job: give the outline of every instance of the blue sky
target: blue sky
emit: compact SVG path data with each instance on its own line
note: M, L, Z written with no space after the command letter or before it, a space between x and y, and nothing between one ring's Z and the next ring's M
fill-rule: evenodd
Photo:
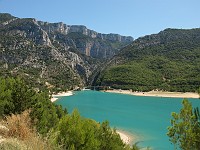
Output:
M10 13L16 17L25 18L35 18L39 20L51 22L63 22L69 25L84 25L91 29L101 33L116 33L124 35L129 35L135 38L149 34L157 33L162 30L166 28L200 28L200 0L56 0L58 1L52 0L0 0L0 12L5 12Z

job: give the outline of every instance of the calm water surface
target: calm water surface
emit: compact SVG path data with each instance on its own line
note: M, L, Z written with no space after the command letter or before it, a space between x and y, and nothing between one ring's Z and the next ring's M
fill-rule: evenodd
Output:
M82 91L78 92L75 92L75 95L67 97L63 97L56 101L56 104L61 104L62 106L67 108L68 112L72 112L74 108L77 108L82 116L93 119L99 122L101 122L105 120L109 121L111 126L119 129L124 130L132 134L137 136L137 140L139 141L139 146L144 147L149 146L155 150L173 150L173 145L171 145L167 136L166 135L167 131L167 127L170 126L171 112L179 112L180 108L182 107L181 103L182 99L178 98L169 98L149 97L135 96L119 94L109 93L94 91ZM190 99L194 107L195 106L200 106L200 100L196 99Z

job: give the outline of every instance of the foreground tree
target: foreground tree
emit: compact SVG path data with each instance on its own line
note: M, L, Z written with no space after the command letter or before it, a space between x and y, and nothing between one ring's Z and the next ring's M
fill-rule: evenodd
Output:
M128 145L124 144L119 135L110 127L108 122L106 121L101 124L98 123L92 120L81 117L78 111L74 110L71 115L68 115L62 118L59 122L57 127L54 132L55 138L55 143L57 143L62 146L63 149L68 149L73 150L71 149L82 150L128 150L132 149Z
M47 144L45 140L41 142L41 146L44 146L46 150L49 142L50 144L50 149L54 149L54 148L63 150L67 149L68 150L137 150L137 145L132 148L121 140L119 135L110 127L108 122L98 123L93 120L84 118L80 116L78 110L74 110L72 114L68 114L61 107L54 104L49 100L49 93L40 91L39 93L35 91L22 80L19 78L0 78L0 119L3 118L6 120L5 125L9 132L6 132L5 136L9 135L9 138L15 138L20 141L24 142L24 137L30 141L30 137L34 137L31 142L39 140L48 139ZM11 149L16 142L10 147L10 143L6 143L2 146L0 142L0 149ZM29 146L33 146L36 149L45 149L36 147L32 142ZM38 137L41 133L42 138ZM28 147L23 149L29 149Z
M49 93L46 91L42 92L44 91L37 92L33 90L34 89L29 86L28 86L26 82L19 78L1 78L0 76L0 119L3 118L8 115L15 114L19 114L28 109L31 109L30 116L32 120L36 126L37 131L42 134L46 134L51 128L55 127L60 118L66 114L66 110L65 112L63 111L61 106L57 106L49 100Z
M173 149L177 149L179 148L183 150L199 150L200 146L200 123L199 119L198 109L195 109L194 113L193 110L191 103L188 100L184 99L182 103L183 105L183 107L180 111L180 113L177 113L173 112L172 114L171 125L173 126L169 127L168 126L168 131L167 135L169 136L170 140L174 145L175 148Z

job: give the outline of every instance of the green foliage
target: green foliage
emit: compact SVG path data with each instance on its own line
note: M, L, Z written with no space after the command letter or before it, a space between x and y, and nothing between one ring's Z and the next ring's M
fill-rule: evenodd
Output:
M56 135L56 139L55 143L57 143L62 146L63 149L75 149L80 150L78 149L87 150L120 150L124 149L129 150L130 148L131 147L125 145L120 138L120 137L116 132L115 130L111 129L108 122L106 121L101 124L99 124L92 120L84 118L81 117L77 110L74 110L71 115L68 115L62 118L59 122L57 127L54 131L54 135Z
M146 68L146 67L141 65L141 64L138 63L133 65L129 64L125 65L120 65L113 67L112 67L105 72L102 78L102 85L110 85L115 88L127 89L131 89L135 91L144 91L148 90L155 89L157 85L159 85L161 82L161 77L157 74L151 70ZM160 80L160 81L158 80L159 78Z
M18 78L14 79L12 78L2 79L1 77L0 82L0 92L1 90L0 96L0 100L2 108L2 113L1 115L5 114L18 113L19 113L27 109L30 104L30 103L32 100L32 96L34 91L28 89L24 83Z
M58 132L56 139L56 143L58 143L61 145L63 145L63 149L69 149L72 147L76 149L97 149L94 147L98 147L98 143L97 139L94 138L95 130L93 126L96 125L94 121L88 120L81 118L77 110L75 110L72 114L62 118L58 124L58 125L55 131Z
M32 119L36 125L38 131L43 134L47 133L50 129L54 127L61 117L65 115L64 110L63 112L62 107L58 106L55 106L49 99L49 93L47 92L41 92L37 93L32 89L27 86L24 81L19 78L0 78L0 116L8 115L13 114L17 114L22 112L28 109L32 109L31 114Z
M177 113L173 112L172 115L173 119L171 119L171 127L168 127L168 131L167 135L169 136L171 142L174 144L175 148L176 149L181 148L179 149L186 150L199 150L200 144L200 121L198 109L196 109L193 113L193 109L191 104L188 100L184 99L182 103L183 104L183 108L180 111L180 113Z
M186 30L167 29L157 34L152 35L143 37L136 40L130 45L122 49L117 56L114 57L103 71L95 84L111 86L115 88L139 90L140 91L148 91L154 89L185 92L188 91L196 92L200 85L200 40L199 42L200 29Z
M2 23L10 20L16 18L11 15L7 13L0 13L0 19L1 17L0 22L1 23Z
M125 145L121 140L119 135L117 134L115 128L113 131L109 126L109 125L108 121L103 122L100 126L99 137L101 142L100 149L103 150L105 149L110 150L114 149L119 150L124 148L125 146Z
M61 106L57 106L50 101L49 98L48 92L39 92L37 93L25 84L25 82L19 78L0 78L0 116L3 116L13 114L17 114L21 113L25 110L30 109L31 111L30 115L31 119L31 123L35 126L38 132L44 136L48 136L52 144L57 147L61 149L88 150L123 150L123 149L128 150L132 149L129 146L124 144L115 130L111 129L107 121L100 124L92 120L81 117L78 111L75 109L71 115L67 115L65 110L64 112ZM21 132L22 130L18 131Z

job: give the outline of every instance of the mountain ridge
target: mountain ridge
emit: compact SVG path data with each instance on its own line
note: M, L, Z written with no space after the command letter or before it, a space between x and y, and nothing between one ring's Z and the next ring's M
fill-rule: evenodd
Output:
M60 34L56 35L58 38L53 38L54 35L50 35L39 25L35 19L30 18L22 19L14 17L9 14L1 14L0 17L0 65L1 75L6 75L8 74L13 76L18 75L32 83L36 87L40 87L40 85L45 84L56 89L64 90L69 89L73 89L77 86L81 87L85 85L95 69L101 64L100 60L87 56L78 49L74 39L65 36ZM82 39L79 44L84 44L85 41L87 41L88 36ZM83 35L78 33L77 36L79 37L83 37ZM67 42L72 43L72 45L67 45Z
M111 33L107 34L99 33L93 30L88 29L86 26L82 25L68 25L62 22L54 23L45 22L41 21L38 21L39 25L41 25L45 31L51 32L55 32L55 31L59 32L63 34L67 34L73 32L78 32L91 37L92 38L99 38L103 40L107 40L123 42L131 42L133 41L133 37L129 36L124 36L117 34Z
M157 34L148 35L137 39L127 46L121 49L121 51L111 59L110 63L106 66L109 66L101 72L99 77L94 84L107 86L111 86L115 88L127 89L131 89L134 91L148 91L158 89L156 90L177 91L184 92L189 91L195 92L200 86L199 65L200 67L200 28L196 28L194 29L166 29L162 31Z
M31 18L18 18L14 17L9 14L0 14L0 70L2 75L9 74L16 75L20 75L37 84L37 86L44 83L50 87L54 87L57 89L72 89L93 83L93 85L110 86L115 88L130 89L137 91L147 91L155 89L171 91L195 91L200 85L199 67L200 65L200 28L192 29L166 29L156 34L148 35L137 39L130 43L122 43L120 38L114 37L111 33L105 37L99 37L97 32L87 29L85 26L76 26L71 29L66 25L62 23L47 23Z
M121 48L131 43L134 39L130 36L122 36L118 34L102 34L95 31L89 29L88 30L86 26L80 25L67 25L61 22L57 23L51 23L47 22L39 21L33 18L18 18L13 16L9 14L2 14L1 12L0 16L1 20L1 25L7 25L8 23L15 22L26 22L26 21L34 23L40 29L42 29L44 33L50 37L52 41L56 40L63 44L66 47L72 47L77 49L81 51L82 53L92 57L99 58L110 58L116 54ZM47 39L48 40L47 42L51 40Z

